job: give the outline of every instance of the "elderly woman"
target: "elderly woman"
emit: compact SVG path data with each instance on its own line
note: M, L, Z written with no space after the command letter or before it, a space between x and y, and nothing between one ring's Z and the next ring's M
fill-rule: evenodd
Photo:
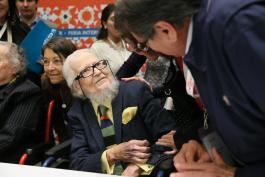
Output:
M41 117L40 107L41 95L40 88L30 81L24 77L25 71L25 60L24 56L19 48L15 44L11 44L7 42L0 41L0 162L12 162L17 163L21 153L24 152L25 148L29 147L34 144L39 142L41 137L37 132L36 128L38 124Z
M42 61L44 69L44 73L42 76L42 88L46 95L47 100L47 105L50 100L55 100L55 103L53 111L52 123L54 131L54 135L55 139L58 143L62 142L70 137L70 132L67 127L68 121L68 117L67 119L66 113L71 105L72 99L71 93L63 77L62 73L62 69L63 63L68 55L69 55L76 50L76 46L69 40L62 37L55 37L48 41L44 46L42 52L43 57Z
M7 41L10 43L20 44L24 38L30 30L30 28L25 24L20 22L16 8L16 0L1 0L0 3L1 10L0 13L0 40L3 41Z

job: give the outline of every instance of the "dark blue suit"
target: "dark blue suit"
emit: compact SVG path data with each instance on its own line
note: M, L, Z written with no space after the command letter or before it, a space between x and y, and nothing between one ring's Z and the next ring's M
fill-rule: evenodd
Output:
M200 10L194 17L194 26L191 46L189 51L185 58L185 62L190 69L194 77L201 96L209 114L212 123L237 161L242 163L244 167L237 170L236 176L253 177L265 176L265 78L265 0L203 0L203 4Z
M116 140L116 144L133 139L139 139L137 140L147 139L152 144L162 135L177 127L175 121L167 111L161 108L159 100L154 99L150 90L144 83L137 81L132 81L127 83L121 82L118 95L114 99L112 102L112 106L114 123ZM73 139L71 151L71 169L101 173L101 163L100 161L103 151L106 150L103 140L101 130L99 126L97 118L92 105L90 101L86 99L86 100L76 100L68 113L73 131ZM122 124L122 111L129 107L137 107L138 110L134 118L126 124Z

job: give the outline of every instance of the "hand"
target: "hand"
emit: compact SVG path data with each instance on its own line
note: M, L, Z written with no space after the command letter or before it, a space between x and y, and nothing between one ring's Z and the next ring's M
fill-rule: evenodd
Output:
M144 79L143 78L134 76L135 77L126 78L122 78L122 80L126 82L134 80L138 80L143 82L148 85L151 91L153 91L153 89L150 83L148 82Z
M174 142L174 138L173 137L176 132L177 131L173 131L173 130L171 131L167 134L162 136L161 138L157 140L156 144L159 145L170 147L172 148L172 151L167 151L163 153L170 155L175 154L176 154L177 150Z
M130 140L130 141L118 144L118 145L112 147L106 151L108 161L110 165L115 164L115 162L120 161L138 164L142 163L146 163L146 162L150 156L149 150L150 152L149 142L146 140Z
M215 149L212 150L213 158L213 162L209 163L181 163L175 164L175 166L178 172L177 173L173 173L169 176L172 177L195 177L193 176L200 177L234 177L236 168L226 165L221 157Z
M184 144L181 149L178 153L174 158L174 165L176 164L190 162L210 162L210 157L207 152L205 148L200 144L196 141L194 140L190 140L189 142Z
M137 167L139 166L133 164L129 164L124 171L123 170L122 176L137 177L140 175L141 171L140 167Z

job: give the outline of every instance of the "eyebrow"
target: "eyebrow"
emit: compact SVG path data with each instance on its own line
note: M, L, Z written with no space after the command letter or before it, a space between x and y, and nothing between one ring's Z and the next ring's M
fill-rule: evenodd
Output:
M42 58L45 59L59 59L57 58L62 59L61 57L57 56L51 58L45 57Z

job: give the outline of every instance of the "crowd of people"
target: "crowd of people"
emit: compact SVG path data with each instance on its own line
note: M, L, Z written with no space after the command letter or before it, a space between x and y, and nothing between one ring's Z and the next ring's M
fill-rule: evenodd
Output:
M0 162L17 163L25 150L44 141L48 105L53 101L52 116L52 130L49 135L52 139L54 145L67 141L71 142L68 169L135 177L139 176L204 177L263 177L265 173L265 88L262 77L265 55L265 0L224 0L220 1L202 0L118 0L113 4L109 4L103 9L101 17L101 28L95 42L87 49L77 49L71 40L61 37L53 37L43 45L39 63L43 68L43 73L38 75L27 68L27 59L19 45L40 19L53 28L53 24L37 16L38 0L0 0ZM146 74L138 72L147 65Z

